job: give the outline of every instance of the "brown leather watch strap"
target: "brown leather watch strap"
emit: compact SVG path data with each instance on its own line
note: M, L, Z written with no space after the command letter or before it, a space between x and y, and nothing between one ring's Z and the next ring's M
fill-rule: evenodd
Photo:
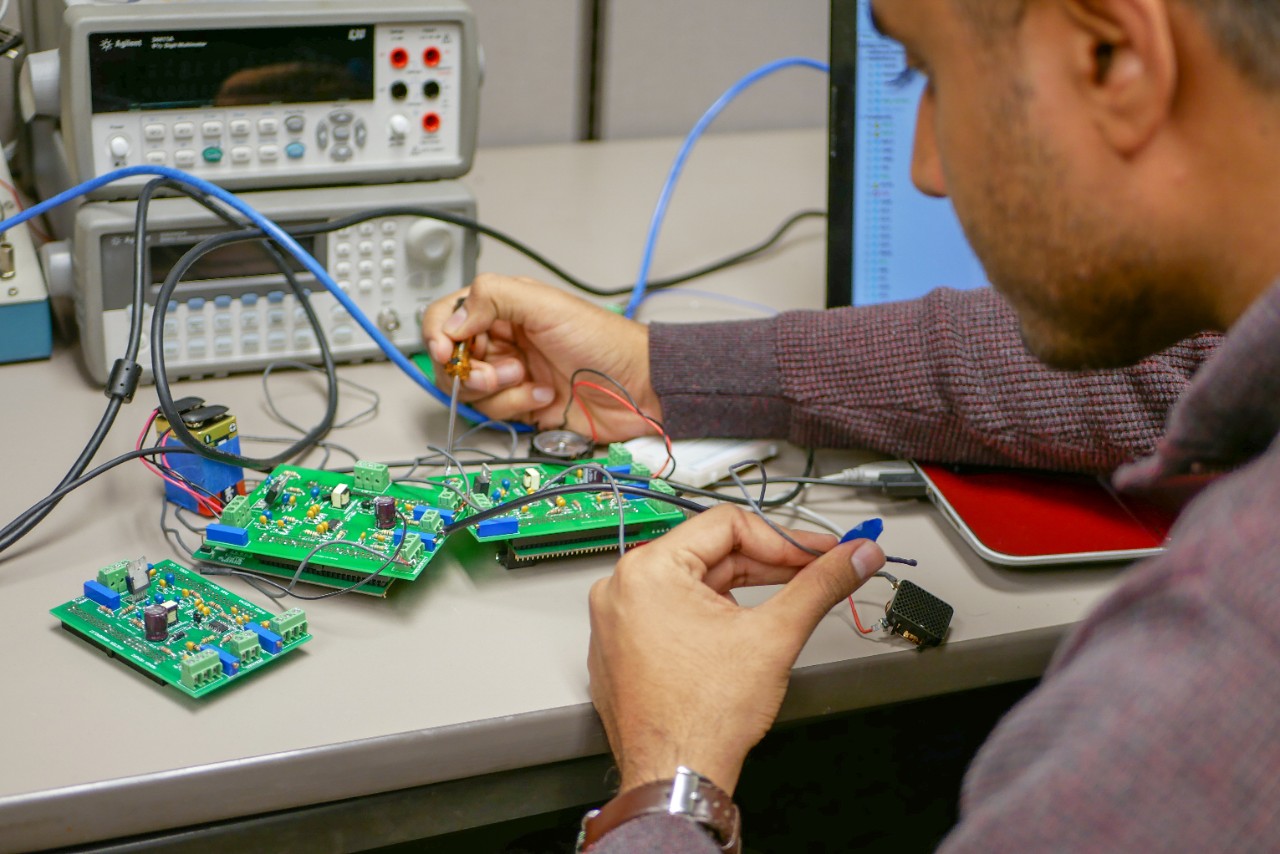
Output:
M586 851L605 834L630 820L648 815L665 813L684 816L702 825L712 836L726 854L739 854L741 847L740 814L731 797L708 779L681 765L674 778L644 784L621 793L598 810L593 810L584 816L577 850Z

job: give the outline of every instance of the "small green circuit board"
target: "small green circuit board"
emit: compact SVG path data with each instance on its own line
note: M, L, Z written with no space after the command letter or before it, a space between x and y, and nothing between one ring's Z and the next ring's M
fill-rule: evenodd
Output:
M66 629L160 683L171 685L193 697L202 697L238 681L283 657L311 639L305 613L297 608L275 615L170 560L149 565L142 559L122 561L100 570L96 578L84 583L84 594L50 610Z
M445 526L511 501L512 510L467 527L476 542L500 544L499 560L510 568L545 559L613 549L617 546L621 524L627 546L650 541L685 519L683 511L658 499L624 495L620 506L608 480L614 478L673 494L662 480L648 481L648 471L634 465L627 450L616 444L605 459L495 469L480 467L463 474L433 477L412 483L393 483L385 465L361 460L351 475L282 465L248 495L229 501L218 523L209 526L196 558L253 572L340 588L356 587L357 592L383 596L394 580L416 580L436 554L448 548L444 535ZM583 487L583 492L519 503L558 477L556 485Z

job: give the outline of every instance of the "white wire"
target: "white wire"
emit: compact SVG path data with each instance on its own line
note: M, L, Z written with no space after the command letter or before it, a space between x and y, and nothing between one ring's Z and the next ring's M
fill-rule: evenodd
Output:
M770 508L771 511L782 509L787 509L808 520L824 528L838 537L843 536L845 530L836 525L833 521L797 503L790 502L775 508Z

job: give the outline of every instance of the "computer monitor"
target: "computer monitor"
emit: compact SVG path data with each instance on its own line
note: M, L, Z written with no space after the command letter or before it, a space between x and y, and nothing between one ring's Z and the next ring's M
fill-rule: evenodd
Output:
M966 289L987 285L987 279L962 232L949 201L926 197L911 184L910 167L918 99L925 81L918 75L904 83L905 60L901 47L876 31L870 20L870 0L831 0L831 87L827 305L871 305L918 297L940 286Z

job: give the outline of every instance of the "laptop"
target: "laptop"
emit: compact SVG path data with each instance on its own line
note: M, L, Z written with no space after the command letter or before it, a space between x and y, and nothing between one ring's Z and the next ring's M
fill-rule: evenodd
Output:
M925 81L918 75L907 81L903 48L875 31L870 14L870 0L831 0L831 74L828 215L827 306L867 305L918 298L938 286L969 289L988 285L982 266L970 248L949 201L926 197L911 184L910 169L917 103ZM1115 495L1104 478L1003 469L979 469L916 463L928 486L930 497L961 537L983 558L995 564L1022 567L1126 561L1159 553L1173 517Z

